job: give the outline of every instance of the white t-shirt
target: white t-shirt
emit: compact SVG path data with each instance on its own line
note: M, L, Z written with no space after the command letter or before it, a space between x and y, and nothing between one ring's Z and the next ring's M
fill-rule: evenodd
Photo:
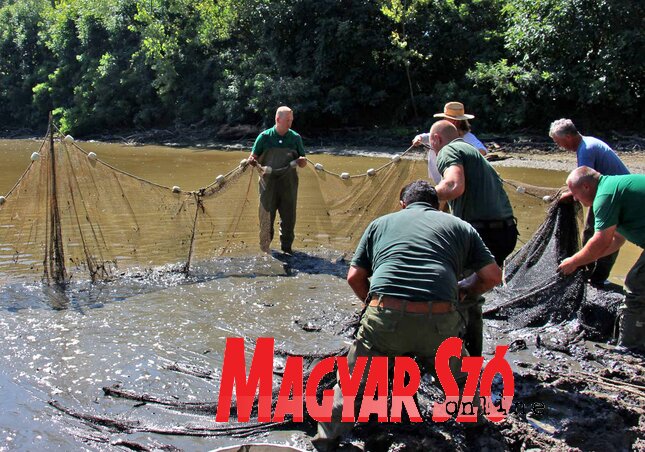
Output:
M479 140L478 140L476 136L470 132L467 132L462 138L464 141L473 146L478 150L482 150L484 151L483 155L487 155L487 149L485 145Z
M435 152L429 149L427 157L428 161L428 177L434 181L435 185L441 181L442 177L437 167L437 156ZM429 141L430 133L423 133L415 137L415 140L420 137L423 143L429 145Z

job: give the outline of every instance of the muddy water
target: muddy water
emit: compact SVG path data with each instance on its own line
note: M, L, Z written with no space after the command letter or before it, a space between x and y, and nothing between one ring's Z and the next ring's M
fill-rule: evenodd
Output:
M178 185L185 190L195 190L205 186L212 182L218 174L224 174L237 165L241 159L247 156L247 152L238 151L226 152L219 152L201 147L185 148L175 148L160 146L125 146L116 144L87 142L81 145L86 150L96 152L101 159L125 171L151 181L168 186ZM15 140L0 140L0 158L3 163L0 175L0 193L7 193L15 183L28 164L31 152L38 150L41 141ZM530 238L537 227L544 219L545 204L535 197L519 194L514 187L506 185L519 223L520 235L519 247ZM504 179L542 187L561 187L566 177L566 172L530 168L498 167L498 171ZM363 173L369 168L379 166L388 161L380 157L335 156L318 154L311 157L314 161L323 163L328 170L339 173L347 171L351 174ZM628 242L622 249L610 278L613 283L622 284L627 273L639 255L641 250ZM301 190L299 197L301 202L298 213L299 221L307 222L307 216L310 211L303 206L304 200L315 198L315 194L311 194Z
M115 439L104 432L93 432L96 441L85 442L78 438L92 434L79 422L66 417L47 405L47 400L55 399L67 406L87 413L145 420L163 426L212 423L211 419L104 397L100 387L119 383L129 389L155 394L172 395L183 401L214 401L218 389L209 382L163 369L166 364L183 360L212 369L220 369L225 338L237 335L251 339L262 336L275 337L277 345L300 353L330 350L341 345L333 332L317 332L315 342L299 325L323 314L342 320L358 308L344 278L346 263L333 261L333 256L298 255L283 262L269 255L225 260L199 270L188 280L160 272L138 275L108 284L75 283L64 293L39 285L8 285L0 288L0 427L0 450L92 449L107 449L96 437ZM83 143L83 149L96 152L102 159L126 171L164 185L178 185L189 191L203 186L236 165L247 152L221 152L200 148L179 149L153 146L133 147L96 143ZM32 152L38 149L39 141L0 141L0 193L7 193L25 168ZM512 190L510 194L520 226L522 242L527 240L544 217L544 202ZM203 450L240 441L228 438L203 439L132 434L127 439L147 443L154 441L192 450ZM323 162L330 171L357 173L382 164L383 158L316 155L311 160ZM499 168L502 177L534 185L559 187L566 173L517 168ZM624 249L611 277L620 282L636 256L636 247ZM269 440L302 444L298 437L285 432L269 435ZM307 216L307 209L300 209L299 216Z

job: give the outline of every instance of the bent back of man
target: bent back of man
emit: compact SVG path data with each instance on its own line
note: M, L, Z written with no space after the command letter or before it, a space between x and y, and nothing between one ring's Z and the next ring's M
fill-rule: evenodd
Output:
M434 357L441 342L449 337L459 336L463 325L462 318L455 308L460 298L460 291L473 295L488 290L501 281L501 271L474 228L457 218L437 210L438 200L435 189L426 181L416 181L403 188L401 195L402 211L379 218L371 223L363 234L351 264L347 279L355 294L367 304L357 336L348 353L348 364L351 370L359 357L386 356L390 357L414 355L433 369ZM343 409L343 396L339 383L334 387L334 401L331 422L319 423L317 437L312 441L318 450L327 450L341 434L351 430L353 424L340 422ZM466 282L458 282L458 278L468 268L476 273ZM454 375L460 374L460 363L455 359L450 364ZM364 388L366 371L359 392ZM361 398L357 397L353 403L360 403ZM458 375L457 382L464 382Z

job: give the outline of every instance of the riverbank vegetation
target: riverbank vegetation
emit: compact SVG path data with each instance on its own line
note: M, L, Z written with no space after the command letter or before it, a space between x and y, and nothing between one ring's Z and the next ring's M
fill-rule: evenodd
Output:
M644 122L643 93L644 3L625 0L205 0L0 0L0 129L41 129L52 109L62 130L81 136L121 130L170 128L207 129L270 125L276 105L287 104L296 110L297 130L308 132L336 129L410 126L427 127L446 101L459 99L476 115L477 130L506 131L526 128L544 131L555 117L573 117L581 128L599 130L640 130Z

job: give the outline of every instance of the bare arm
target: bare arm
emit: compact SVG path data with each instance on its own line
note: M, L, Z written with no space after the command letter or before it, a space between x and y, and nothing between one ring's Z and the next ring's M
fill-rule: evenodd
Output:
M435 188L440 201L449 201L459 197L465 192L465 183L464 170L462 165L453 165L444 171L442 180Z
M485 266L477 272L458 282L460 294L461 295L475 296L486 292L502 282L502 271L498 265L494 262Z
M360 300L364 302L368 296L370 284L369 279L369 271L361 267L351 266L349 269L347 277L347 281L349 285Z
M572 274L579 267L593 262L604 256L608 255L616 251L624 244L625 240L623 236L616 232L616 225L601 231L596 231L594 235L583 248L572 256L562 261L558 268L564 275Z
M429 144L429 138L430 134L428 133L424 133L422 134L416 135L414 139L412 141L412 145L415 146L419 146L423 144Z

